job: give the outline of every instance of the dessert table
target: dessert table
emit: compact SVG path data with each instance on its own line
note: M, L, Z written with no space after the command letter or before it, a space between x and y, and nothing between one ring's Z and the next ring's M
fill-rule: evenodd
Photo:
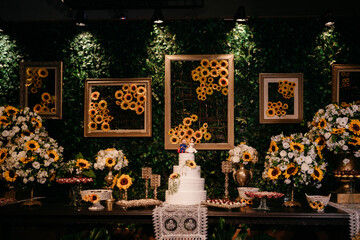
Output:
M116 223L135 224L141 224L152 225L152 212L153 208L133 208L125 210L114 204L111 211L106 207L104 211L90 211L85 207L73 207L67 206L62 203L50 203L44 202L41 207L24 207L17 204L13 204L0 207L0 239L7 239L18 230L15 230L20 226L38 231L42 231L42 229L51 229L55 228L59 229L66 226L83 225L95 226L98 224L112 224ZM213 208L208 208L208 225L217 224L220 217L225 219L227 224L245 224L253 229L269 229L273 228L280 229L309 229L325 231L334 231L342 233L346 235L344 239L348 239L349 219L349 214L343 211L330 206L326 207L325 211L320 213L312 210L307 206L300 208L287 208L279 206L275 206L268 211L260 211L247 206L236 209L230 211L221 209Z

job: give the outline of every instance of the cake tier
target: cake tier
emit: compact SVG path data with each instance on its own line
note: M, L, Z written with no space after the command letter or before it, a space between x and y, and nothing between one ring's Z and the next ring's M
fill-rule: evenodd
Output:
M169 194L167 189L165 195L166 203L170 204L179 205L193 205L200 204L201 202L206 200L206 190L198 191L179 191L173 194Z
M184 166L186 161L189 160L193 160L193 161L195 160L195 156L194 153L179 153L179 166L182 166L180 167Z
M179 177L181 178L174 180L179 182L177 183L179 184L177 189L178 192L190 190L191 191L200 191L204 190L204 186L205 182L204 178L195 178L183 177ZM170 179L169 180L169 186L171 186L171 181L175 181Z
M183 167L184 166L173 166L173 172L176 173L180 174L182 178L183 177L200 178L201 171L201 167L199 166L194 167L196 168L191 168L187 166Z

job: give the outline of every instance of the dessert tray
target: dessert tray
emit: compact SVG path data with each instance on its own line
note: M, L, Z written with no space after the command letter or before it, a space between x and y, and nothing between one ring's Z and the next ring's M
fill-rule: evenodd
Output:
M265 191L261 192L245 192L245 193L248 197L255 198L260 198L258 199L267 198L267 199L274 198L280 198L284 196L284 194L282 193L274 192L270 192Z
M125 210L128 208L135 207L143 207L156 206L162 204L163 202L159 200L155 199L139 199L135 200L120 200L115 203Z
M246 203L245 202L233 201L226 199L209 199L207 200L202 202L202 205L205 205L209 207L213 207L222 208L230 210L236 208L245 207L246 205Z

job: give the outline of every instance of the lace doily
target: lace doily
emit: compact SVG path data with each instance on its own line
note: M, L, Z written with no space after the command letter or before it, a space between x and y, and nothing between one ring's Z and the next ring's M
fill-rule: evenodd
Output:
M156 239L159 240L177 240L181 239L192 240L206 240L207 230L207 208L203 206L199 205L176 205L164 204L157 207L153 210L153 221Z
M329 202L328 205L341 210L349 214L349 219L350 235L351 239L355 238L356 235L357 237L360 233L360 204L338 204L333 202Z

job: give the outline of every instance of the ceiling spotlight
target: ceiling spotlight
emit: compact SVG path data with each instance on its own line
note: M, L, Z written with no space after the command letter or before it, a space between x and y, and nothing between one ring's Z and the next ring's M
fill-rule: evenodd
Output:
M79 10L76 14L75 19L77 27L78 26L82 27L87 26L87 15L85 11L83 10Z
M152 18L152 21L157 24L163 23L164 17L160 9L155 9L154 14Z
M248 20L245 13L245 8L244 6L240 6L239 8L238 6L237 12L236 12L234 17L235 21L239 22L240 23L244 23Z
M329 12L327 12L322 16L324 24L327 27L332 27L336 24L335 23L334 17L332 13L328 11Z

